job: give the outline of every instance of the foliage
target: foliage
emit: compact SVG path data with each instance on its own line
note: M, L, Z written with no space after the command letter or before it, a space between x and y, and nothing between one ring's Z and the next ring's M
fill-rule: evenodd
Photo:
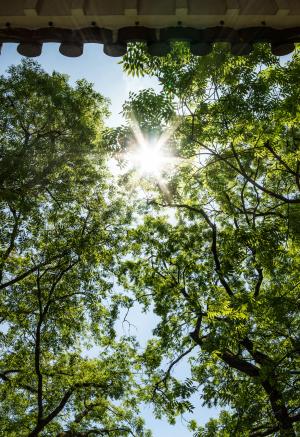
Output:
M178 124L169 145L176 157L174 171L163 174L159 181L147 182L149 193L143 222L129 233L123 249L127 259L119 269L119 281L147 308L152 305L160 320L143 357L148 373L148 399L154 403L158 415L165 414L172 420L177 414L191 410L190 396L200 385L203 404L225 408L217 419L211 419L204 428L191 421L190 428L198 436L256 436L271 435L294 436L299 429L299 270L299 209L300 201L299 92L300 54L296 51L292 59L282 65L264 45L259 45L249 57L233 57L219 44L211 55L199 58L191 57L183 44L177 43L170 55L162 59L148 57L141 45L131 48L123 63L126 72L154 74L163 86L162 94L173 100L173 106L177 108ZM172 370L181 359L189 355L191 378L181 382L171 375ZM147 117L150 108L144 92L132 97L126 108L143 108L139 115ZM176 219L170 222L165 214L172 208L176 211ZM161 102L161 95L157 95L156 105ZM166 360L171 364L166 368Z
M137 416L136 387L133 370L138 371L134 339L117 337L114 328L119 309L125 300L114 291L112 281L113 255L118 246L119 236L130 217L124 203L118 200L116 189L111 186L105 164L108 154L103 144L103 119L107 113L107 103L86 81L79 81L74 88L68 84L68 78L58 73L48 74L33 62L24 62L18 66L10 68L7 76L0 78L1 144L0 167L1 274L0 297L1 330L0 381L0 434L4 436L78 436L110 434L115 436L148 435L143 429L143 421Z
M157 75L162 87L160 95L148 89L132 95L123 108L129 124L116 129L105 129L103 119L107 113L107 102L83 80L71 88L66 77L57 73L49 75L31 61L10 69L7 76L0 78L0 219L1 223L0 282L1 351L0 360L0 429L3 436L41 435L63 437L95 435L149 436L138 413L140 403L153 402L157 418L165 415L172 424L178 415L194 411L193 399L197 396L208 406L218 406L221 414L201 427L194 416L188 427L195 436L295 436L299 430L299 240L300 218L299 85L300 61L298 52L285 64L280 63L264 45L259 45L249 57L232 57L222 45L217 45L211 55L199 58L191 55L185 44L175 42L172 52L164 58L149 58L142 45L132 45L123 62L126 72ZM146 138L163 136L174 156L174 169L169 168L158 178L139 180L136 174L122 172L118 186L107 169L107 160L112 152L120 161L134 140L132 124L139 128ZM127 309L137 302L146 310L154 309L159 321L145 350L139 354L135 338L117 336L115 324L123 307ZM183 359L189 367L190 375L183 381L172 372ZM141 187L146 191L146 199L141 197ZM115 275L119 282L119 289L114 286Z

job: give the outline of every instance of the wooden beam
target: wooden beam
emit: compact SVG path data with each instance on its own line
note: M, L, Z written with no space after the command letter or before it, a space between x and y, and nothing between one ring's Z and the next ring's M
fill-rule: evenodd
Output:
M71 10L71 14L74 16L81 16L85 15L85 9L84 11L85 4L85 0L72 0Z
M185 17L188 13L188 4L187 0L176 0L176 15L178 18Z
M136 16L138 13L137 0L125 0L124 3L124 15L127 16Z
M39 11L39 5L40 1L38 0L25 0L24 7L24 14L27 16L37 16Z
M240 10L240 8L238 0L226 0L226 15L230 15L230 16L234 15L238 15Z
M277 11L277 15L282 16L288 15L290 11L290 8L288 0L275 0L278 8Z

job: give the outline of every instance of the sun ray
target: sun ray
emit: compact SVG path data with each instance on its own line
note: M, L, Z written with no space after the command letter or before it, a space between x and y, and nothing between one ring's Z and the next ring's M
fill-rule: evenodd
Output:
M146 140L136 119L134 115L132 114L131 116L130 125L136 141L138 145L139 145L142 147L146 146Z
M132 166L143 176L153 177L157 180L161 178L162 173L171 162L172 158L170 152L166 153L165 146L169 140L177 126L174 122L169 128L164 130L158 139L147 140L144 135L134 115L132 113L130 125L135 139L135 143L132 149L128 154L129 161L131 161Z
M177 128L178 126L178 122L173 122L170 126L163 131L159 138L157 142L158 147L161 148L167 143Z

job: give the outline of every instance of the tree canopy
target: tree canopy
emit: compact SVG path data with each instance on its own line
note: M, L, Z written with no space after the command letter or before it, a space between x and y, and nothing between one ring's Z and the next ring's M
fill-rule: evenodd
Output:
M128 213L114 194L104 165L107 153L102 142L104 129L103 120L107 112L107 102L84 81L78 82L74 88L70 86L66 77L58 73L46 74L36 63L24 62L18 66L9 68L8 75L0 79L1 101L1 174L0 195L1 217L1 281L0 308L1 316L0 397L0 432L2 436L49 435L61 436L114 435L144 435L142 422L136 415L134 371L135 367L135 341L115 336L114 325L121 299L112 289L113 254L117 247L120 232L128 220ZM97 353L87 355L91 346L97 349Z
M148 57L141 45L133 46L122 63L127 72L137 74L149 73L158 77L162 87L161 95L157 95L157 102L161 102L161 115L172 103L174 111L168 122L177 126L169 144L175 157L173 172L168 169L149 191L144 222L130 232L131 244L127 248L132 257L120 268L120 279L144 306L153 304L160 321L143 357L153 384L149 396L157 409L172 418L180 411L193 409L189 399L194 391L201 387L199 394L205 404L224 407L219 418L209 421L203 429L192 419L190 426L197 436L229 436L296 435L299 419L299 267L300 198L299 99L299 51L287 63L281 63L261 44L249 57L232 57L222 46L216 47L212 55L200 58L192 57L183 44L174 44L173 53L162 59ZM181 383L171 376L172 368L186 355L190 355L191 378ZM131 96L132 111L139 107L139 118L150 118L144 92ZM176 211L176 220L170 223L163 211L171 208ZM166 357L171 360L169 367L164 366ZM169 102L162 102L161 96L168 96Z
M166 416L172 424L179 414L190 413L189 430L194 437L261 436L295 436L300 430L299 376L300 166L299 88L300 58L298 50L286 63L281 63L261 44L248 57L233 57L221 44L205 57L192 56L184 43L175 43L171 53L163 58L149 57L141 44L132 45L123 60L123 69L131 74L152 74L160 80L161 93L145 90L132 94L124 106L125 125L115 129L104 127L109 103L84 80L71 87L66 76L58 73L47 74L35 63L28 61L9 69L8 75L0 78L1 117L0 168L0 219L1 223L0 282L1 351L0 356L0 429L3 436L149 436L139 412L141 403L152 403L157 417ZM115 331L122 310L128 311L137 303L146 311L154 311L159 321L145 349L141 351L135 338ZM159 173L144 175L125 165L140 136L154 144L158 141L169 160ZM218 406L219 417L200 425L194 405L195 397L208 406ZM174 369L184 359L190 371L184 380L175 376ZM120 174L111 174L109 163L112 156L120 163Z

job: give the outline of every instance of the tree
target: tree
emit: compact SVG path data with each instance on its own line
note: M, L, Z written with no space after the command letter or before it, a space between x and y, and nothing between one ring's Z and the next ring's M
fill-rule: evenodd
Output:
M281 64L264 45L259 45L249 57L231 57L221 44L211 55L199 58L192 57L182 42L174 45L173 52L164 59L147 57L142 45L132 46L122 63L126 71L132 73L149 73L158 77L163 88L162 95L157 95L161 113L165 113L164 97L169 96L177 116L177 127L170 142L177 162L176 169L163 175L164 182L147 180L149 197L144 204L145 215L142 224L131 230L124 248L127 258L119 272L120 281L146 308L152 305L160 321L142 358L148 368L148 399L154 401L158 413L166 413L171 420L176 414L191 409L190 396L201 385L203 404L225 406L218 419L211 420L204 429L191 420L190 427L197 436L261 436L272 435L295 436L299 428L299 315L298 311L300 202L299 89L300 58L298 50L288 62ZM171 375L173 367L184 357L190 355L191 378L181 383ZM149 108L143 94L133 95L126 107L140 108L139 117L147 120ZM177 220L170 223L164 211L174 207ZM166 359L171 359L168 369L163 365ZM146 136L148 127L146 122L143 126Z
M147 199L136 198L125 183L136 184L136 175L122 174L122 186L115 185L105 165L111 149L121 159L134 138L127 125L115 131L104 129L103 118L107 112L106 101L83 80L71 88L66 77L57 73L49 75L30 61L10 69L7 77L1 77L0 219L1 223L0 284L1 344L0 367L0 428L3 435L47 435L60 437L98 435L148 435L138 414L139 402L154 402L157 415L166 414L172 423L177 414L193 410L192 395L201 396L204 403L224 407L218 418L201 427L192 419L188 427L198 436L256 436L271 435L294 436L299 430L299 317L297 309L299 283L299 87L299 52L283 66L262 44L248 58L233 58L220 45L206 58L191 57L184 44L175 44L172 53L163 59L148 57L141 45L133 46L123 61L126 70L156 74L164 88L160 96L149 90L133 95L123 109L128 118L132 114L146 137L156 138L167 130L176 165L158 179L145 178L137 182L147 190ZM147 309L152 305L160 320L145 351L138 356L135 338L117 336L114 327L120 308L128 308L136 300ZM189 359L191 374L184 382L172 376L173 369L181 359ZM113 287L115 274L125 291L120 293ZM89 346L96 346L96 357L87 357ZM176 210L176 219L168 217L169 209Z
M133 370L139 371L135 356L135 341L131 338L117 337L114 328L119 306L125 302L114 290L112 277L113 255L118 246L118 241L129 218L129 213L111 185L106 167L108 152L103 143L104 124L103 119L107 114L107 102L85 81L78 82L75 87L71 87L66 76L56 73L49 75L34 62L24 62L18 66L10 68L7 76L0 78L1 120L0 183L1 259L0 308L1 319L0 392L0 428L2 436L36 436L149 435L143 431L143 421L137 416L136 385ZM88 350L92 345L97 349L93 356L88 357Z

